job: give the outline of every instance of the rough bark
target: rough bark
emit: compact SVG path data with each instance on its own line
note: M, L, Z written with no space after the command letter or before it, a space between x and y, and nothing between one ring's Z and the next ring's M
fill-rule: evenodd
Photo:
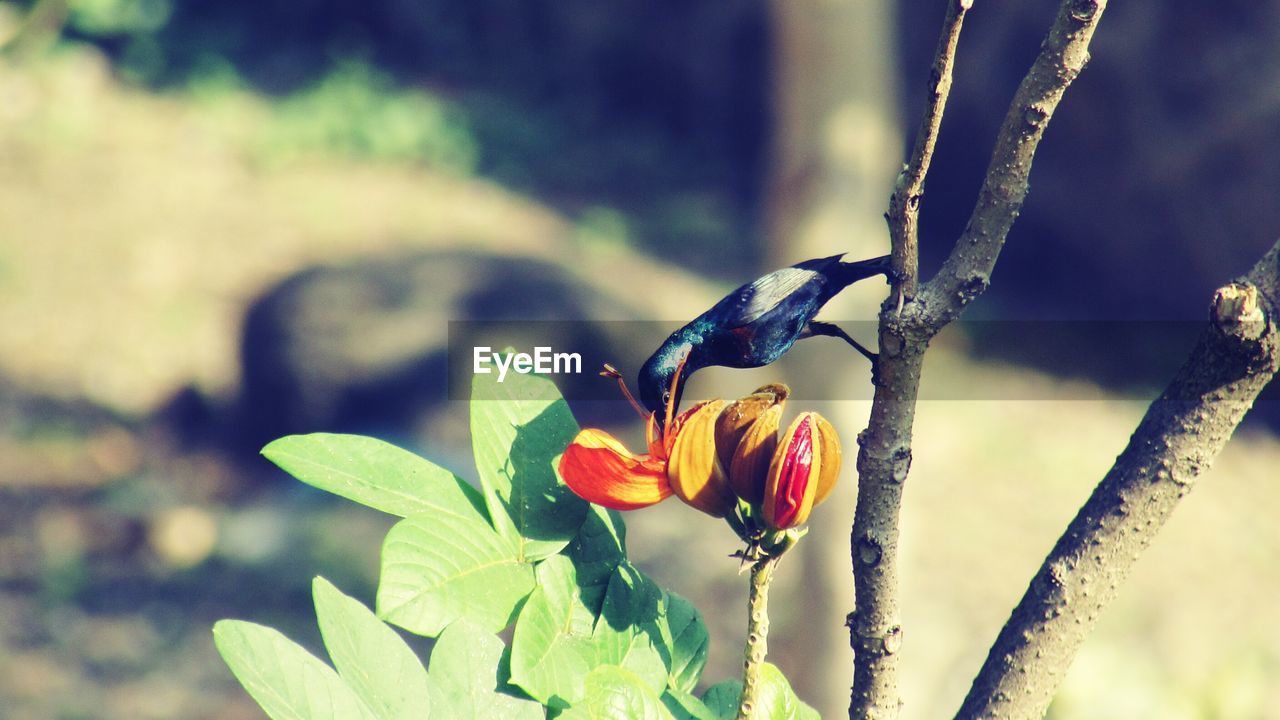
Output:
M849 617L850 639L855 651L850 718L895 718L899 715L898 652L904 638L897 600L898 523L903 487L910 467L912 427L924 357L929 340L987 288L994 264L1028 191L1028 179L1036 148L1064 92L1087 63L1089 45L1107 0L1064 0L1034 63L1017 90L995 142L991 161L970 221L938 274L913 293L918 284L915 222L931 152L942 115L961 22L970 0L951 0L933 68L948 75L931 81L930 97L912 158L904 171L887 214L893 242L896 293L883 305L880 321L880 358L876 390L868 429L860 436L858 504L851 539L856 609Z

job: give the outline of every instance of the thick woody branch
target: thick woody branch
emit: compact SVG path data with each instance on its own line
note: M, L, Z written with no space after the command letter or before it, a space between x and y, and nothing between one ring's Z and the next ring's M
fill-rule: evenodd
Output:
M956 318L966 305L986 290L999 253L1029 189L1028 181L1035 152L1052 116L1068 87L1081 71L1089 59L1088 46L1106 5L1106 0L1063 0L1053 24L1037 58L1019 86L999 132L982 188L965 230L938 274L923 287L919 296L935 332Z
M910 461L910 438L927 336L911 330L913 320L919 320L918 305L913 303L904 311L903 302L916 294L918 282L918 215L920 202L952 82L955 55L965 14L973 0L950 0L931 69L929 95L910 159L899 177L885 217L890 227L897 302L882 312L877 385L868 432L859 436L857 509L851 536L851 551L855 584L855 610L847 619L854 654L854 676L849 713L851 718L897 718L899 705L897 652L903 640L897 598L898 519L904 481Z
M1211 465L1255 399L1280 368L1280 343L1276 299L1280 297L1280 245L1279 241L1242 281L1221 287L1214 296L1209 321L1190 357L1162 395L1150 407L1127 446L1046 559L998 637L957 716L957 720L996 718L1007 720L1042 718L1072 659L1142 551L1150 544L1181 498L1189 492L1198 476Z

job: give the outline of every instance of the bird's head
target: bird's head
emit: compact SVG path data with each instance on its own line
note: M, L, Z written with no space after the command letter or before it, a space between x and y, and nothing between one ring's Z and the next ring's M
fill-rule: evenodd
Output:
M641 403L651 412L662 414L670 404L673 409L678 409L684 384L676 379L682 371L685 378L696 368L689 362L692 346L688 343L663 344L645 363L639 371L638 384Z

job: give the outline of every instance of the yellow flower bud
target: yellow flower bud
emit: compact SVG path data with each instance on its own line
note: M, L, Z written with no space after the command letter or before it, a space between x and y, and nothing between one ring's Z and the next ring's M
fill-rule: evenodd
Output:
M778 434L783 408L783 404L776 404L764 411L747 429L732 454L728 470L729 482L737 496L754 505L758 505L763 500L766 481L772 460L777 448Z
M766 410L784 402L789 393L789 388L782 384L769 384L759 388L751 394L731 403L721 412L716 424L716 441L718 454L723 468L729 469L734 454L742 438L748 430Z

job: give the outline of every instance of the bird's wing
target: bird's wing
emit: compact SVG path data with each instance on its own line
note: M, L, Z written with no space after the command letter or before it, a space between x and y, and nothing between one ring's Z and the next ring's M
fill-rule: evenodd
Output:
M750 324L777 306L780 302L802 290L806 285L813 284L815 293L820 284L821 274L813 270L795 267L789 267L769 273L742 287L720 302L727 308L732 310L725 318L725 327L733 327Z

